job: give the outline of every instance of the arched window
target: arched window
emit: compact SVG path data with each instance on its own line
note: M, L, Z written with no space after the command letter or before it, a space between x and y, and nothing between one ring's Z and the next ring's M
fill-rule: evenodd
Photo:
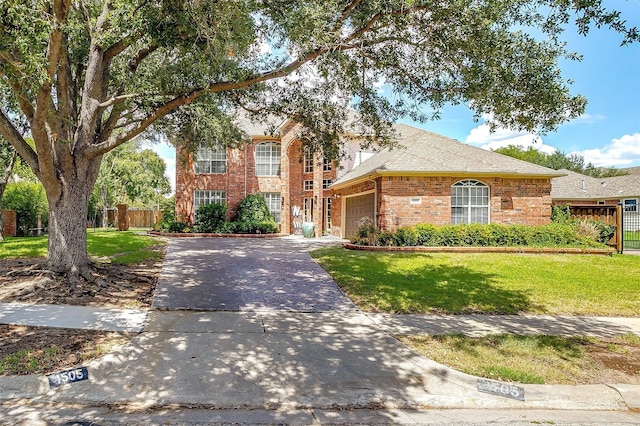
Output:
M278 176L280 173L281 147L279 143L273 141L261 143L255 147L255 158L256 176Z
M451 217L452 224L469 223L476 223L485 224L489 223L489 206L490 202L489 195L489 187L483 183L476 180L462 180L452 185L451 192L451 206L452 210Z

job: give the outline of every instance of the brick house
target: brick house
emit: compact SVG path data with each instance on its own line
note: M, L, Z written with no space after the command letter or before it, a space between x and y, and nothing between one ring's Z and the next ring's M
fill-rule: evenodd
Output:
M270 210L280 225L280 232L286 234L300 233L302 222L313 222L315 235L319 236L332 229L331 216L332 198L329 186L336 178L336 169L332 163L325 161L318 155L310 155L304 152L301 141L295 138L297 124L289 120L279 121L272 119L265 123L253 123L242 117L237 117L236 124L251 138L250 142L239 148L228 148L215 151L205 148L199 148L194 156L184 151L179 151L176 172L176 211L178 218L192 224L199 204L214 202L225 202L228 207L228 219L232 218L239 202L247 195L257 193L264 195Z
M390 230L419 223L447 224L452 223L514 223L535 225L549 223L551 211L551 179L566 174L461 143L449 138L405 125L396 125L400 147L372 152L359 150L358 135L349 135L345 147L349 156L337 167L319 157L305 154L300 141L296 139L296 123L286 120L278 124L260 127L248 122L239 122L240 127L251 137L251 142L241 148L228 148L219 152L200 149L195 157L180 151L176 177L176 211L183 220L192 223L196 207L205 202L226 202L231 217L238 202L247 194L262 193L279 224L281 233L288 234L298 233L302 222L314 222L316 236L328 233L344 238L354 235L358 220L366 216L373 217L381 230ZM267 135L267 128L275 128L274 135Z

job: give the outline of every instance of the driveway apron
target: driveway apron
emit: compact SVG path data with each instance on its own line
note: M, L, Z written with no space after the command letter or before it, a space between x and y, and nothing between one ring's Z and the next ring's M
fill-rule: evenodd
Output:
M329 275L310 257L309 250L322 245L337 244L337 240L307 239L292 237L270 238L195 238L171 239L169 245L153 302L153 307L157 309L184 309L222 311L278 311L303 312L356 311L356 307L342 292Z

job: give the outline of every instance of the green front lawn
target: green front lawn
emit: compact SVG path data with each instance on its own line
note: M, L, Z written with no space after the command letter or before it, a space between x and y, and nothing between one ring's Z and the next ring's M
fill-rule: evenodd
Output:
M147 259L161 259L161 254L149 248L159 243L157 238L138 234L130 231L101 230L97 231L89 230L87 234L87 250L90 256L104 260L108 260L114 263L129 264L139 263ZM0 258L39 257L45 257L47 253L48 236L39 237L9 237L0 243Z
M352 251L339 247L317 249L312 254L331 275L350 298L362 309L367 311L401 313L436 313L459 314L463 313L512 314L520 313L619 316L640 316L640 256L554 255L495 254L395 253Z

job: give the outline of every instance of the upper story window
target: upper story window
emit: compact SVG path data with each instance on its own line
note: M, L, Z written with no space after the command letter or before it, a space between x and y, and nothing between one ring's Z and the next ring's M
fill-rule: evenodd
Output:
M209 147L199 146L195 154L195 174L225 174L227 170L226 148L222 147L211 148Z
M304 173L312 173L313 171L313 162L314 156L312 152L307 149L305 149L304 156Z
M323 161L323 171L330 171L332 170L333 162L332 160L325 158Z
M255 147L255 158L256 176L279 176L280 172L281 151L281 147L279 143L273 141L261 143Z
M451 217L452 224L461 224L476 223L485 224L489 223L489 187L483 183L476 180L463 180L452 185L451 192L451 206L452 210Z

